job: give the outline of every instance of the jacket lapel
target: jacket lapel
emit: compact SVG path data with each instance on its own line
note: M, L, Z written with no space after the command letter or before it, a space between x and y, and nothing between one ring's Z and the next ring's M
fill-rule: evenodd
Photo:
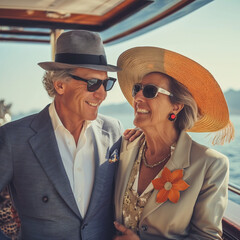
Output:
M128 182L131 172L133 166L137 155L139 150L140 140L141 142L142 137L139 137L139 138L135 140L132 142L127 142L129 141L123 139L122 144L122 149L124 149L120 154L120 159L118 168L118 172L116 180L115 201L116 215L116 219L121 222L122 222L122 208L124 195L127 187Z
M107 160L108 160L109 142L109 133L105 130L103 128L103 122L101 119L97 118L96 120L92 122L93 137L94 145L94 149L95 169L94 184L90 201L86 215L86 219L89 219L97 210L100 204L103 197L103 193L105 190L104 185L105 187L106 176L107 178L109 164Z
M184 131L182 131L180 135L175 149L171 158L166 165L167 168L171 171L173 171L179 169L184 169L190 166L190 154L192 142L192 140L188 134ZM156 200L158 190L154 190L147 202L145 206L142 214L141 221L157 209L164 203L157 203Z
M48 105L43 111L39 113L32 123L31 127L33 128L36 133L30 140L30 144L37 158L45 172L48 177L57 191L66 203L71 210L81 219L81 216L76 203L67 175L64 168L58 148L55 136L50 117L48 111Z

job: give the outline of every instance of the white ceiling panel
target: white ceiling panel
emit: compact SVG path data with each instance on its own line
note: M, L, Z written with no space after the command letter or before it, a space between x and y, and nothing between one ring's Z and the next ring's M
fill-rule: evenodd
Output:
M89 14L101 16L102 15L109 11L116 6L125 0L39 0L35 1L31 0L0 0L0 8L12 9L16 9L23 10L23 9L30 10L53 11L64 13Z

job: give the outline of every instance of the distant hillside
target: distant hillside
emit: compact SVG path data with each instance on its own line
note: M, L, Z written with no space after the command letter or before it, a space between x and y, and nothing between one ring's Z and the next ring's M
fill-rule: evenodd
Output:
M103 114L109 115L122 114L131 114L133 113L133 109L128 102L120 104L115 104L103 106L100 107L99 112ZM225 92L224 93L229 109L230 114L240 114L240 104L239 106L240 100L240 90L237 91L232 89Z
M133 114L133 109L129 103L127 101L126 103L116 104L107 105L103 106L100 106L99 111L99 113L111 116L111 115L120 114Z
M230 114L240 114L240 104L239 106L240 100L240 90L236 91L231 89L224 93L227 103L229 107L229 110Z
M12 114L12 121L17 120L30 115L37 113L42 110L39 109L39 110L36 109L28 112L23 112L16 114Z
M111 116L114 116L118 114L127 115L133 115L133 109L127 101L126 103L116 104L104 105L99 108L99 113ZM239 107L240 99L240 90L236 91L231 89L224 93L225 97L229 107L230 114L240 114L240 105ZM38 112L38 110L34 110L27 113L23 113L17 114L12 116L12 120L15 120L34 113Z
M114 116L118 114L128 114L133 115L133 109L130 105L130 104L126 102L127 103L117 104L113 104L100 106L99 111L99 113L110 116ZM34 110L27 112L24 113L22 112L18 114L12 114L12 119L13 121L24 117L30 115L34 114L42 110L40 109L38 110Z

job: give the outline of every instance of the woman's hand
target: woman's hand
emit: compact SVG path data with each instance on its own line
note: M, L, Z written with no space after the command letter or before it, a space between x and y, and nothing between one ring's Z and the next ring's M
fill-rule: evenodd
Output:
M125 139L130 141L131 142L135 140L136 138L142 134L142 130L138 128L133 128L135 129L126 129L123 134Z
M116 229L122 233L122 236L116 236L115 235L114 240L140 240L140 238L131 230L127 228L123 225L115 221L114 224Z

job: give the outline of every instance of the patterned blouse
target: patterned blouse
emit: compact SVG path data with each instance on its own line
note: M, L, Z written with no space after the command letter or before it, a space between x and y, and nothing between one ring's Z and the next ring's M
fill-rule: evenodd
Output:
M13 203L12 203L8 189L9 188L5 188L0 194L0 229L2 233L3 233L11 239L13 240L17 239L18 234L20 230L20 220L16 211L13 207ZM2 239L1 237L0 235L0 239Z
M154 189L152 184L151 182L148 186L140 196L139 195L137 191L138 183L139 172L142 155L143 149L144 149L145 141L143 141L140 148L134 164L132 169L124 197L123 204L123 223L125 226L133 231L138 234L139 228L138 228L142 213L145 206ZM171 148L171 156L175 148L173 145ZM155 178L159 177L161 175L162 169L157 175Z

